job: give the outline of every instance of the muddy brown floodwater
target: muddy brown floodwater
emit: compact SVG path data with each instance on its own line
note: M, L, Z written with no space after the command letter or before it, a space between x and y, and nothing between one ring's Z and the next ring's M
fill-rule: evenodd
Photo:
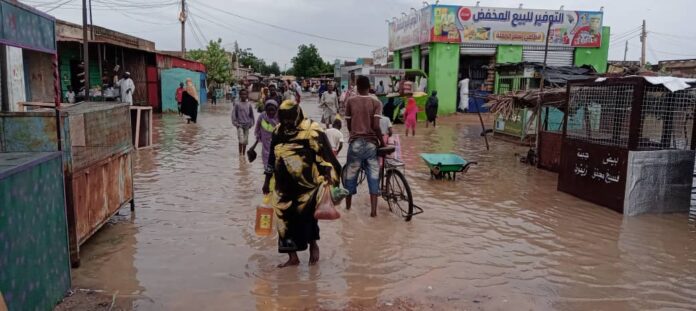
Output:
M319 266L307 267L308 253L300 254L303 266L278 270L275 266L286 258L276 252L276 237L257 237L254 232L255 207L261 201L262 167L260 161L250 164L236 155L236 137L229 121L229 103L203 109L197 125L187 125L177 115L167 114L155 119L155 147L137 152L135 164L136 215L119 216L82 247L82 267L73 270L74 287L101 291L109 301L116 296L117 308L141 310L206 310L349 309L353 310L414 309L600 310L689 309L696 307L696 227L686 214L625 218L614 212L556 191L557 175L519 163L514 155L527 149L494 139L486 152L477 118L459 116L442 119L437 129L425 129L420 123L416 138L402 138L407 175L417 203L426 211L408 224L389 212L381 201L378 218L370 219L367 197L360 195L353 210L343 211L340 221L321 221L321 260ZM423 152L454 152L479 164L455 182L430 180L427 168L417 155ZM308 114L318 120L315 98L302 104Z

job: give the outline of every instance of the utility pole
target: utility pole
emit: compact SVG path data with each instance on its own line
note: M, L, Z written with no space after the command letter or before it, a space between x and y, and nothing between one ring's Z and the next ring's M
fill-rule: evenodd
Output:
M91 39L94 40L93 24L92 5L92 0L90 0L88 1L89 11L89 17L90 33Z
M186 7L186 2L185 0L181 0L181 10L179 18L179 20L181 23L181 47L182 57L184 57L186 52L185 39L185 23L187 18Z
M646 22L644 19L642 24L641 41L642 45L641 56L641 67L644 67L646 63L646 47L647 43L646 38L647 40Z
M88 23L87 4L87 0L82 0L83 26L82 24L83 30L83 55L84 73L84 77L85 99L88 100L89 98L90 81L89 78L89 50Z
M628 44L628 40L626 40L625 44L625 48L623 61L625 62L627 60Z

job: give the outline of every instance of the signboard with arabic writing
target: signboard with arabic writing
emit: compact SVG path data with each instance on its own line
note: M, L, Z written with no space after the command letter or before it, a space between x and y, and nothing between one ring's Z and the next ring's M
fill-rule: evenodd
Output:
M12 3L4 0L0 0L0 43L27 49L50 53L56 53L55 26L55 19L50 16L24 5L17 3Z
M585 47L599 47L601 43L601 31L603 20L603 12L571 11L478 7L435 5L417 11L411 10L412 14L390 23L389 34L389 49L393 51L430 42L510 44L544 45L546 41L546 34L550 23L549 42L551 46Z
M387 47L384 47L379 49L372 51L373 60L375 65L386 65L388 62L388 57L389 51Z
M411 14L404 16L389 23L389 50L392 51L414 46L429 42L430 36L432 8L433 7L429 6L419 10L411 10Z
M559 46L586 47L600 47L603 12L566 11L526 9L513 9L480 7L434 6L430 42L464 42L510 44L545 44L547 31L550 23L549 44Z

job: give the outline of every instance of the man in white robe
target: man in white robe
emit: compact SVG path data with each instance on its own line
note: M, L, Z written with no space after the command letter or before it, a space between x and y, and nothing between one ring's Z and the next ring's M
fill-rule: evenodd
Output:
M120 82L121 102L126 103L130 104L128 105L133 105L133 95L135 88L133 80L130 77L130 73L126 72L123 79L120 80Z
M468 108L469 96L469 80L466 76L458 83L460 98L459 109L460 111L464 111Z

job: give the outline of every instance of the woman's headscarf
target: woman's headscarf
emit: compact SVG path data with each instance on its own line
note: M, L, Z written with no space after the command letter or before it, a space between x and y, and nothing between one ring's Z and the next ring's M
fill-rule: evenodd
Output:
M300 125L305 118L302 110L298 104L293 100L284 100L280 106L278 112L278 116L280 123L280 125L278 129L278 133L282 135L293 136L297 134L299 130Z
M186 81L186 86L185 91L191 96L197 100L195 101L200 101L198 92L195 87L191 78L187 78Z
M269 107L267 106L274 106L277 110L279 105L275 99L269 99L265 101L264 109L265 108Z

